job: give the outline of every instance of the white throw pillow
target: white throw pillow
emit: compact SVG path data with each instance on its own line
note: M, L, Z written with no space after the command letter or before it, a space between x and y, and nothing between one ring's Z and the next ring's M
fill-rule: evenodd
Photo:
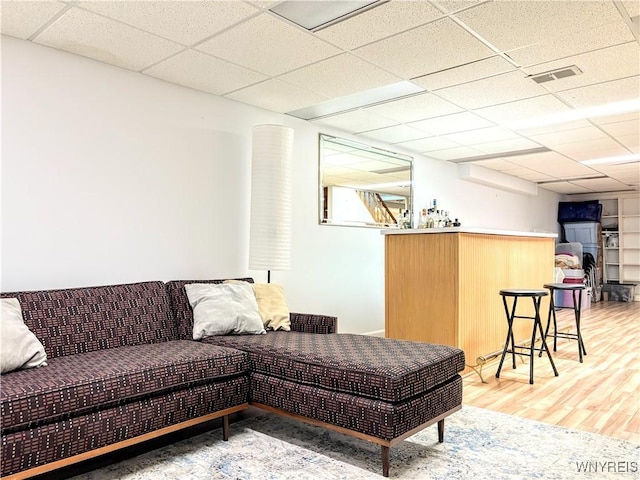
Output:
M253 285L254 290L260 314L264 325L274 330L290 331L290 313L285 298L283 288L279 284L263 283Z
M1 373L7 373L19 369L31 368L46 365L46 354L42 344L24 323L20 304L18 300L14 298L0 299L0 363Z
M193 310L194 322L193 336L194 340L199 340L207 336L234 334L266 334L258 309L254 292L250 284L186 284L185 288L190 304Z

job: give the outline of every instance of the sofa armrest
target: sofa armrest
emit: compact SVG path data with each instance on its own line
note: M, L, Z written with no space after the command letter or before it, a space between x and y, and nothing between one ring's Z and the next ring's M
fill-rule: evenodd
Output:
M331 316L296 313L290 312L291 326L291 330L299 332L314 333L324 334L337 332L337 317Z

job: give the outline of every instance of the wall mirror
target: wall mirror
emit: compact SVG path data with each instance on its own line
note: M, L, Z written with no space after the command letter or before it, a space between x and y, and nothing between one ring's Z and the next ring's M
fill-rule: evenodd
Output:
M358 226L382 228L403 228L410 221L412 198L412 157L402 154L388 151L350 140L320 134L319 143L319 174L320 178L319 199L319 218L321 224Z

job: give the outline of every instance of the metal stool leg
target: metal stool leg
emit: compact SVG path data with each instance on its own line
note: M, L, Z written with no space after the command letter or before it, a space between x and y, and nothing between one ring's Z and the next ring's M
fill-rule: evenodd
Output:
M551 321L553 315L554 327L554 339L556 330L555 326L556 324L555 310L554 295L554 291L553 287L549 288L550 292L550 302L547 320L547 323L544 334L544 340L548 337ZM541 358L543 352L541 348L538 357ZM554 351L556 351L555 348L554 346Z
M582 289L577 291L578 297L576 300L576 290L572 291L572 296L574 307L574 312L576 324L577 335L579 355L579 359L580 363L583 363L583 354L586 355L587 353L582 339L580 327L581 313Z
M508 330L506 338L505 343L501 357L498 368L495 375L497 379L499 378L502 366L507 352L509 348L509 342L512 341L512 352L513 350L513 331L512 333L513 318L512 314L510 315L509 309L507 304L506 297L503 296L502 298L506 316L508 324ZM513 363L515 369L515 356L513 356Z
M536 330L539 323L539 306L540 298L532 297L533 302L535 311L535 318L532 331L532 335L530 347L530 376L529 383L532 384L534 383L533 379L534 367L534 352L535 346ZM542 330L541 333L542 336Z
M539 313L540 307L541 297L539 297L537 302L538 303L534 302L535 311L534 330L534 338L535 336L535 332L536 324L539 329L541 334L541 350L545 350L553 370L555 376L558 377L558 372L554 363L544 336L542 330L542 326Z

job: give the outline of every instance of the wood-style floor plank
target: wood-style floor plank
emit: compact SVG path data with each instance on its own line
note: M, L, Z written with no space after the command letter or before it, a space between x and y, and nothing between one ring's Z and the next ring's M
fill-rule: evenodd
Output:
M551 352L559 374L555 378L546 356L534 359L534 385L529 384L529 359L525 357L517 358L517 368L513 371L510 358L505 359L500 379L495 378L499 357L483 367L483 376L487 383L483 383L474 371L464 376L464 404L480 407L544 422L640 443L640 302L598 302L582 312L581 329L587 352L583 364L579 362L576 340L558 339L558 352ZM575 332L575 323L572 310L563 309L558 312L558 331ZM553 340L549 337L549 346L553 349ZM542 324L547 325L545 311Z

